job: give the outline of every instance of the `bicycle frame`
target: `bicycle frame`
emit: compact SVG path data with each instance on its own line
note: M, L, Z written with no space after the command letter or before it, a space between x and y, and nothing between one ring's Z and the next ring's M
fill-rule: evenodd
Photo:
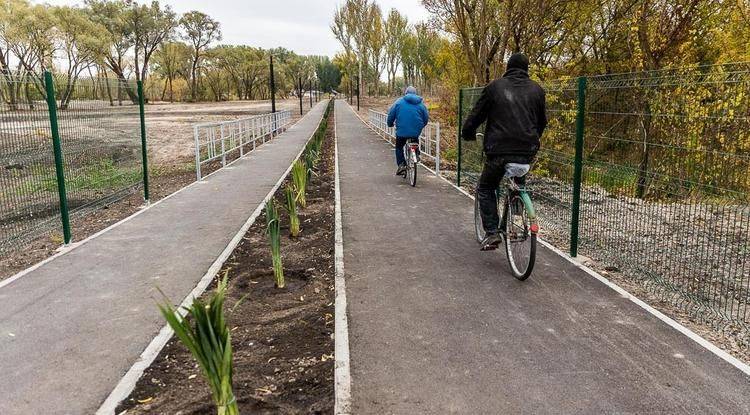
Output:
M518 192L523 202L528 218L530 222L530 230L532 234L538 234L539 228L537 221L536 213L528 191L525 186L519 186L516 181L511 178L505 178L504 181L506 181L506 187L509 191L513 191Z

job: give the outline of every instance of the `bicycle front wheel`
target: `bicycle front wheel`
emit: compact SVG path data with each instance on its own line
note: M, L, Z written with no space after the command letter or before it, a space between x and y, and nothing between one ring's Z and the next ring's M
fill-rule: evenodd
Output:
M507 197L504 209L505 227L505 238L506 252L511 270L515 278L521 280L525 280L531 275L535 262L537 239L536 233L532 231L532 224L528 216L528 212L532 209L527 209L523 198L518 194Z

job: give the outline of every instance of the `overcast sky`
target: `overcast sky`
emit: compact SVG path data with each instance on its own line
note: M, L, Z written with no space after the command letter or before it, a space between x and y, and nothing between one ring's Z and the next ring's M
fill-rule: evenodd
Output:
M200 10L222 23L223 43L240 44L266 48L281 46L303 55L327 55L332 57L341 47L332 34L330 28L334 11L337 5L343 3L343 0L164 0L160 0L162 4L170 4L176 12L181 13L192 10ZM393 6L406 15L411 23L427 20L427 13L422 6L420 0L377 0L386 15ZM81 4L83 0L45 0L36 3L65 4Z

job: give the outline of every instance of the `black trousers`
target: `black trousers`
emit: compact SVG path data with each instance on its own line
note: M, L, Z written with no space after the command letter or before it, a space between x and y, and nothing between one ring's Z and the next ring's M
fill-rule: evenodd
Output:
M525 156L509 155L505 156L499 155L488 155L485 160L482 173L479 180L476 197L478 197L484 231L489 234L499 232L500 220L498 210L497 190L499 185L505 174L505 166L509 163L530 164L533 159ZM520 185L525 184L525 176L513 179Z

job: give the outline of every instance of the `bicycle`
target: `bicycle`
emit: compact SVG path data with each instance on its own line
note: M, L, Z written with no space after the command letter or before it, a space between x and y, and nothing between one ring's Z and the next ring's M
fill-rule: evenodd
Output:
M524 164L507 163L506 172L497 191L498 211L500 213L500 202L503 206L500 227L506 253L513 276L522 281L527 279L532 273L535 262L537 239L539 228L536 215L529 192L525 185L517 183L517 179L524 177L530 169L530 165ZM479 203L479 198L475 196L474 216L476 237L480 244L486 236L483 226ZM504 195L500 197L503 191Z
M419 141L408 141L404 146L404 158L406 162L406 168L402 176L407 179L409 183L412 187L415 187L417 178L417 168L419 161Z

